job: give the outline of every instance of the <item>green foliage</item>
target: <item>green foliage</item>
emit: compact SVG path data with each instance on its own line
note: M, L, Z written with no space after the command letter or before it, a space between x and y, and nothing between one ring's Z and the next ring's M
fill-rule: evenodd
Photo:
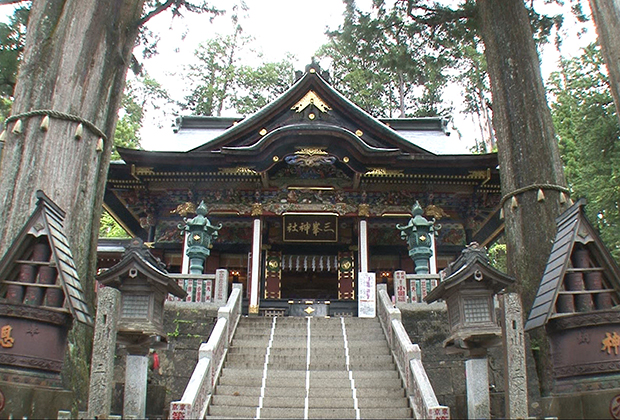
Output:
M343 24L336 30L327 33L330 41L318 50L318 57L323 59L328 58L332 61L333 85L355 103L371 114L379 117L432 116L443 115L451 111L442 107L441 94L445 85L449 78L445 70L452 59L444 48L428 48L432 41L424 27L407 16L407 11L399 1L392 7L376 2L373 12L365 12L358 9L353 0L344 0L346 7Z
M186 80L190 86L191 92L185 97L185 101L180 105L184 109L189 110L195 115L220 116L223 110L232 109L239 114L248 114L257 111L290 87L294 71L291 56L277 63L262 63L258 66L242 65L238 64L238 58L241 52L248 49L253 38L243 36L241 28L237 27L234 35L223 36L219 35L201 44L195 52L196 62L187 67ZM261 54L255 53L257 59L261 58Z
M491 264L496 269L505 273L507 272L507 256L506 245L504 241L500 240L492 245L489 249L487 253Z
M593 44L584 49L581 56L561 61L561 71L553 73L548 84L551 93L554 97L551 107L567 178L575 197L586 197L588 204L586 208L588 218L600 231L601 237L616 258L620 260L620 128L609 86L609 82L599 46Z
M115 147L132 148L136 149L140 148L140 137L139 132L143 125L145 107L158 108L162 102L166 104L171 102L169 95L156 80L147 75L128 80L126 86L119 111L119 116L115 132L113 153L111 159L116 160L121 158Z
M256 67L245 65L238 67L235 74L235 90L231 100L232 107L241 115L245 115L253 113L257 111L282 94L292 85L293 80L294 68L292 63L293 57L289 56L280 62L272 63L270 62L261 64Z
M17 78L17 74L20 60L24 49L26 32L26 27L30 11L30 6L24 6L15 9L14 13L10 18L8 24L0 23L0 97L4 98L8 98L12 97Z
M125 230L116 222L108 212L104 210L101 217L100 221L99 238L128 238L129 236Z

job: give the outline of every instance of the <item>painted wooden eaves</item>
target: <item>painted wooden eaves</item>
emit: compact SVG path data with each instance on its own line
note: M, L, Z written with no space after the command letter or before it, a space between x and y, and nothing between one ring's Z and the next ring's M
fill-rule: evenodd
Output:
M76 269L69 242L64 232L64 211L60 208L41 191L37 191L36 195L38 199L37 205L32 215L3 258L0 262L0 281L11 280L11 274L18 271L18 261L29 246L33 244L33 239L42 236L46 236L51 249L50 265L56 267L58 275L56 284L61 286L65 297L64 306L73 316L79 322L89 325L93 325L93 318L86 303L80 280Z
M597 232L584 215L585 200L580 200L555 220L558 228L552 249L535 299L524 329L528 331L543 326L552 318L567 315L556 313L556 303L558 296L563 291L564 278L569 268L574 247L577 242L588 245L595 254L607 280L613 288L617 298L620 287L620 270L609 252L602 242Z

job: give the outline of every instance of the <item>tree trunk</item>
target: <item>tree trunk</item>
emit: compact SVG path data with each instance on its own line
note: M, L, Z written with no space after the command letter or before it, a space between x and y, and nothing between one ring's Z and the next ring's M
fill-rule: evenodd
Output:
M612 94L616 108L617 116L620 120L620 38L618 35L618 29L620 26L620 0L590 0L590 5L597 32L599 44L601 45L603 56L607 66L610 78L610 84Z
M543 184L565 187L566 184L551 116L546 99L540 71L540 65L527 12L522 0L478 0L478 17L484 43L493 100L493 126L495 130L500 167L502 190L504 197L522 188ZM561 193L553 189L543 188L545 199L538 202L538 188L514 196L516 201L507 198L503 206L507 252L507 271L517 279L517 291L521 293L525 314L529 312L545 268L556 232L555 218L568 207L569 203L561 203ZM549 392L551 382L548 364L542 367L541 387L544 394ZM545 348L544 335L539 334L541 348Z
M49 131L40 130L41 115L21 118L22 133L14 133L15 123L9 124L0 167L0 255L4 254L34 208L36 190L41 189L66 211L65 228L86 296L92 308L96 259L96 248L100 215L115 126L127 69L136 37L144 0L57 0L33 2L24 54L14 94L13 115L39 110L52 110L77 116L92 123L108 136L101 151L97 151L99 135L85 126L80 140L75 135L79 123L51 117ZM88 388L88 369L91 333L76 324L63 375L65 386L75 390L77 401L85 402Z

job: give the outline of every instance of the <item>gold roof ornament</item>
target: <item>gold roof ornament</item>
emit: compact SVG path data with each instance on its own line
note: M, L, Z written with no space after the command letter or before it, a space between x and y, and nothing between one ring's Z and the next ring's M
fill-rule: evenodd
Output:
M310 90L301 100L294 105L291 109L296 111L297 113L301 112L310 105L313 105L322 112L326 112L331 110L332 108L327 105L314 91Z

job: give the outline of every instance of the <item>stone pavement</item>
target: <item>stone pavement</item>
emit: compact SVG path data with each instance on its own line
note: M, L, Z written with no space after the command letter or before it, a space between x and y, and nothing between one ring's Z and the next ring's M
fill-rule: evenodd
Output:
M384 335L377 319L343 318L278 318L242 318L234 338L218 384L215 390L207 418L345 418L349 419L364 418L412 418L412 413Z

